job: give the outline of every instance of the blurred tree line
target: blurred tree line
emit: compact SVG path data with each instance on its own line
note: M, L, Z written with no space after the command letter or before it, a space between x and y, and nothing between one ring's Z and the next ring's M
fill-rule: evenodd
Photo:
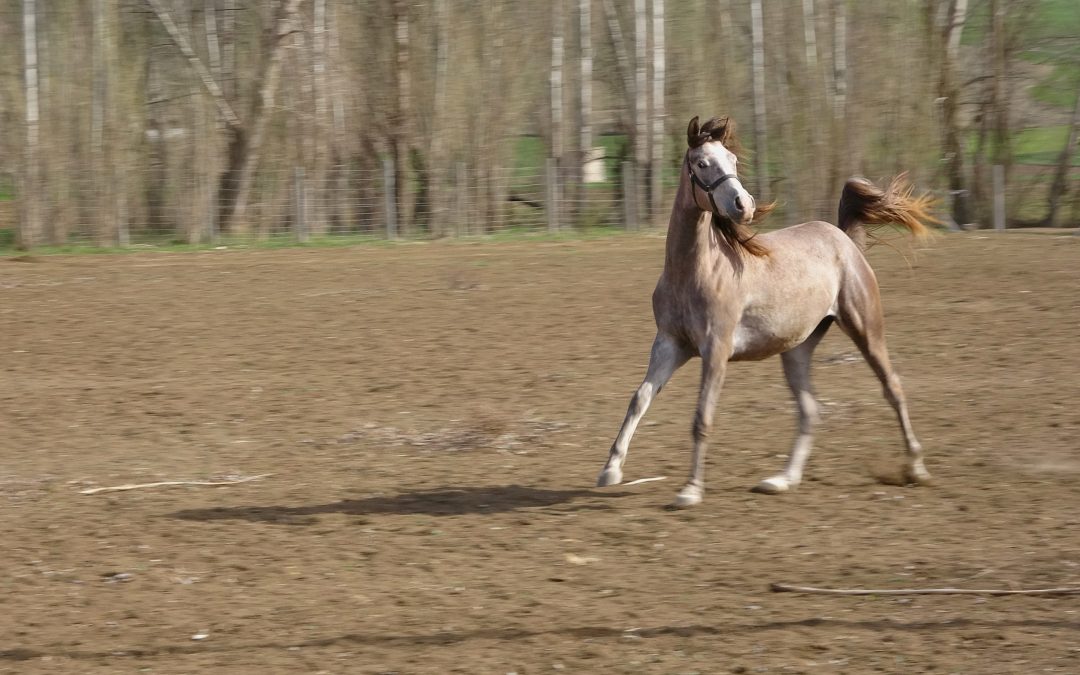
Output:
M0 204L11 203L6 217L22 244L63 243L80 227L102 244L124 243L139 224L169 229L192 243L217 233L256 235L266 214L288 209L296 166L308 187L304 208L312 232L372 231L379 217L380 189L389 190L404 234L444 236L455 191L468 184L482 221L498 224L510 198L510 175L524 162L550 160L571 205L602 136L620 140L607 146L633 174L625 184L641 222L661 223L683 152L685 123L692 116L730 115L738 122L746 154L740 169L760 198L781 200L786 222L832 217L839 184L851 173L877 177L910 170L918 184L940 190L956 223L989 223L991 165L1003 165L1007 183L1038 191L1038 221L1053 224L1066 209L1080 108L1080 8L1066 0L479 0L0 0ZM1016 131L1044 125L1067 128L1035 180L1012 181L1017 162ZM1033 106L1030 92L1049 67L1068 100ZM520 138L539 137L544 157L522 157ZM1010 200L1012 220L1022 220L1021 200Z

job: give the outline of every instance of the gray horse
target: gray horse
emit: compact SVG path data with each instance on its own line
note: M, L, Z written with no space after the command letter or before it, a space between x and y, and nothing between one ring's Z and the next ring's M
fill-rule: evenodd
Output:
M920 445L913 432L899 378L892 369L886 347L882 306L876 276L863 254L867 233L864 224L896 223L918 237L927 234L929 197L913 197L911 187L900 177L884 190L861 178L847 180L839 204L838 227L818 220L759 235L748 226L772 209L772 205L757 205L738 179L734 125L726 118L713 118L701 126L695 116L687 128L688 149L668 228L664 268L652 298L657 329L646 377L637 390L597 483L601 487L620 483L631 436L652 401L676 370L696 355L702 358L702 377L693 428L693 454L689 478L673 504L682 508L700 503L704 489L704 459L714 412L729 361L758 360L779 354L798 409L798 432L785 469L757 485L757 491L775 495L798 486L812 445L812 430L819 414L809 374L813 350L834 321L853 340L882 384L885 396L897 414L907 450L905 479L921 484L929 481Z

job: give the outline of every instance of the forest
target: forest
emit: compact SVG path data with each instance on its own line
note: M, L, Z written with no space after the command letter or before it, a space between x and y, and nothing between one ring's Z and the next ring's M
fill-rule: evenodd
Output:
M908 170L914 183L940 197L941 220L952 227L991 227L995 197L1003 201L1008 226L1069 226L1080 221L1080 162L1075 151L1080 115L1080 9L1073 0L576 0L366 0L0 0L0 246L25 248L80 243L107 246L342 235L421 238L537 230L638 229L663 225L685 145L688 118L728 115L737 123L742 147L740 173L757 198L779 202L771 225L833 218L840 185L851 174L880 178Z

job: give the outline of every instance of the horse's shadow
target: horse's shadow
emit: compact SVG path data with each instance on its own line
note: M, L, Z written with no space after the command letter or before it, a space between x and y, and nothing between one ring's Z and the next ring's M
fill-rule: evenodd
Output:
M197 521L242 520L297 525L313 524L317 515L337 513L356 516L377 515L415 515L446 516L508 512L520 509L561 506L560 511L594 510L610 508L594 500L622 497L632 493L578 489L574 490L551 490L519 485L477 486L413 491L390 496L378 496L359 499L346 499L331 503L301 506L245 506L182 510L169 515L174 518ZM593 500L587 503L570 504L581 497Z

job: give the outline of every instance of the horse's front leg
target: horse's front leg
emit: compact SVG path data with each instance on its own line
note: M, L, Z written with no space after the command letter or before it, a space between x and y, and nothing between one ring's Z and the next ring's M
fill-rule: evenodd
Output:
M653 343L646 377L631 399L624 421L609 453L609 457L597 481L597 485L601 487L618 484L623 480L621 468L627 455L629 443L639 423L654 398L678 368L685 364L691 355L688 349L672 337L659 331Z
M722 387L730 354L730 345L718 343L702 353L702 375L698 402L693 425L693 451L689 478L687 483L677 495L673 505L679 509L695 505L701 502L704 489L704 468L708 435L711 430L715 409Z

